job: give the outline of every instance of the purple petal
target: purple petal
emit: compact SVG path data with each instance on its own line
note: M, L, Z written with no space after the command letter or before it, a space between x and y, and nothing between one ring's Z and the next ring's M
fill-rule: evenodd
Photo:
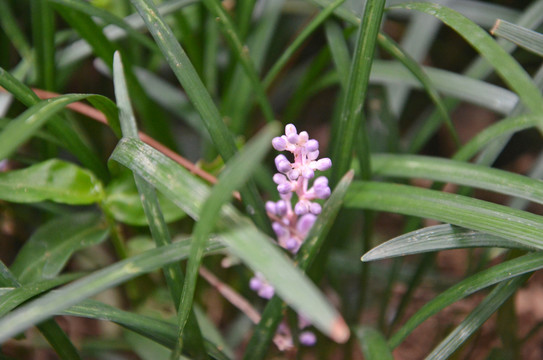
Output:
M279 223L277 222L273 222L272 225L272 227L278 238L285 236L286 235L288 235L288 231Z
M315 187L314 190L316 196L320 199L326 199L331 195L331 191L329 187L327 186L325 187Z
M304 144L309 140L309 136L307 132L305 131L303 131L299 133L299 142L300 144Z

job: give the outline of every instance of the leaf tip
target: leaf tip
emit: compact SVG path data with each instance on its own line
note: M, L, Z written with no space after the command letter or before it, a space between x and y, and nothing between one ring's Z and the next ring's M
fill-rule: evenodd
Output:
M349 328L343 319L339 316L338 316L332 325L330 336L334 341L341 344L346 343L350 336L350 332Z
M495 35L494 33L496 32L502 21L501 19L497 19L495 23L490 31L490 34Z

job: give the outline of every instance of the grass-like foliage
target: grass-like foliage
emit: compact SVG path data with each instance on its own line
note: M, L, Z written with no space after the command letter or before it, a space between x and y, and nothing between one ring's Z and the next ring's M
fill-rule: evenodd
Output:
M262 0L0 0L0 358L123 359L446 359L537 359L542 358L537 277L543 265L543 162L541 136L543 129L543 34L543 1L521 2L510 8L491 1L449 1L445 7L428 1Z

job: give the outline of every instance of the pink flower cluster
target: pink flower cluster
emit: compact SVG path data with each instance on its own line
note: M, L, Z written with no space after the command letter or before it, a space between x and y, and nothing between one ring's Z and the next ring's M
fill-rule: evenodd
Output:
M277 190L281 198L278 202L269 201L265 204L268 215L272 220L272 227L277 237L279 245L293 254L297 253L321 211L321 206L315 199L327 199L331 193L327 178L323 176L318 177L310 183L315 176L315 170L324 171L329 169L332 164L329 158L318 159L319 153L319 144L317 140L311 139L306 131L298 133L296 128L292 123L285 126L285 134L272 140L272 145L278 151L287 151L293 154L293 162L289 161L285 155L281 154L275 158L275 164L278 171L273 177L273 181L277 184ZM261 274L257 273L250 281L250 288L258 293L263 298L270 299L274 293L274 289ZM300 343L309 346L316 342L316 336L310 331L303 331L299 337ZM300 328L302 329L311 325L302 321ZM292 205L294 194L296 194L294 208Z
M281 154L275 158L275 164L278 171L273 177L273 181L277 184L277 189L282 199L276 202L270 201L266 203L266 209L273 221L272 226L277 236L279 245L295 254L299 249L321 210L321 205L313 200L320 199L327 199L330 195L331 191L326 177L322 176L315 179L310 188L310 180L315 177L315 170L324 171L329 169L332 164L329 158L317 159L319 155L319 144L317 140L310 139L307 132L303 131L298 134L295 125L289 124L285 127L285 135L273 139L272 144L277 151L290 151L294 157L294 162L290 162L285 155ZM292 204L293 193L297 195L297 201L293 209Z

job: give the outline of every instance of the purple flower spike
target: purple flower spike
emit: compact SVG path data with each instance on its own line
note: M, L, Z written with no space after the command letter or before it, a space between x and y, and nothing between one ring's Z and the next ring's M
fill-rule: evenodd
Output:
M272 141L272 145L276 151L282 151L286 150L287 143L285 139L281 137L275 137Z
M319 141L310 138L306 131L298 132L294 124L287 124L284 135L273 138L272 145L278 151L289 151L292 155L292 162L283 154L276 155L275 164L278 172L272 176L281 200L276 202L270 201L266 203L266 209L272 220L272 227L274 231L279 245L294 255L298 252L322 210L322 206L314 199L327 199L331 193L327 179L322 176L315 178L315 172L329 170L332 164L329 158L319 159ZM249 286L261 297L269 299L274 295L274 289L261 274L257 273L250 281ZM311 331L303 331L300 335L300 343L307 346L315 345L317 336Z
M316 336L313 332L309 331L305 331L299 334L299 340L302 345L308 346L312 346L316 344Z

